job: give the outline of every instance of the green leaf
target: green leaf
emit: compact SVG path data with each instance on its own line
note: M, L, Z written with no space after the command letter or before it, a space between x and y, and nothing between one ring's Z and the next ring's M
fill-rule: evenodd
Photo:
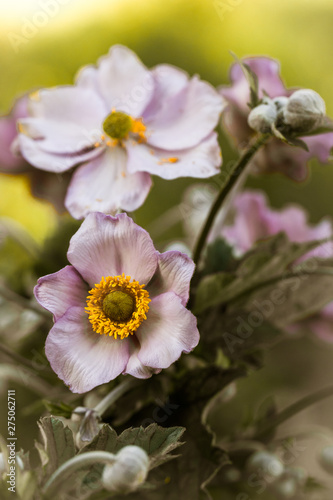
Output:
M38 423L38 426L41 432L43 440L43 444L37 442L35 445L39 453L42 464L43 467L47 476L51 475L58 467L71 458L75 456L75 449L72 431L67 426L66 428L61 420L51 416L47 416L42 418Z
M315 270L308 274L295 274L295 277L282 279L274 285L266 286L250 294L240 305L245 309L249 311L265 307L267 311L266 316L269 321L275 325L281 328L301 320L316 313L333 300L333 268L325 269L320 267L317 274Z
M229 271L234 268L235 262L233 255L233 248L222 238L217 238L213 243L209 244L207 248L204 266L204 274L211 274L216 272L225 271Z
M298 259L323 243L323 241L315 241L303 243L302 244L290 242L284 233L280 233L265 241L258 244L254 249L247 253L239 263L238 267L234 273L218 273L204 277L199 284L197 291L194 309L194 314L199 314L209 308L230 302L240 296L251 292L256 288L277 280L280 275L282 279L289 266Z
M231 50L230 52L235 60L240 66L247 81L249 85L250 89L250 103L248 103L249 107L252 108L257 107L260 102L258 88L258 77L247 64L243 63Z
M45 399L42 400L42 401L45 407L52 415L61 416L68 419L70 418L74 409L74 407L67 404L63 402L58 403L54 403Z
M116 453L125 446L130 445L135 445L145 449L151 460L151 469L175 457L168 454L183 443L179 441L185 430L183 427L175 427L165 428L158 426L155 422L147 427L131 428L125 430L118 436L115 430L108 425L104 425L97 436L93 440L92 442L80 450L80 453L95 450L104 450L112 453Z

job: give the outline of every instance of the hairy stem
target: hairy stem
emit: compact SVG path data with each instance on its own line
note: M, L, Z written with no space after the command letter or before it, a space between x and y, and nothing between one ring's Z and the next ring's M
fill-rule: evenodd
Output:
M43 489L43 494L45 499L50 500L53 498L59 498L59 491L64 480L81 468L92 466L91 467L97 463L112 464L115 462L115 455L111 453L102 451L92 451L84 453L81 455L77 455L64 463L54 472L45 485Z
M138 384L137 380L133 378L128 378L130 379L126 380L118 385L93 408L101 417L107 411L110 406L114 403L124 394L133 387Z
M193 258L195 264L198 264L209 233L218 212L242 173L247 165L259 148L267 142L270 136L271 135L266 134L258 137L242 154L239 159L234 165L226 180L223 184L221 190L211 208L203 228L199 237L194 251Z

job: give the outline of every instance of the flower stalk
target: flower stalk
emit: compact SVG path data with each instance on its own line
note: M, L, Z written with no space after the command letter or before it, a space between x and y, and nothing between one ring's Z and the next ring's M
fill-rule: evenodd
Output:
M243 152L239 159L234 165L226 181L223 185L209 213L196 245L193 256L193 259L196 265L199 263L203 249L205 245L207 237L211 229L216 216L222 205L251 159L255 154L268 140L272 136L269 134L262 134Z
M54 472L45 485L43 489L43 494L45 499L51 500L52 498L59 497L59 490L65 479L66 479L75 472L85 467L93 466L97 463L108 464L113 464L116 460L116 456L112 453L101 451L91 451L74 457L63 464Z
M138 383L136 379L132 378L126 380L118 385L94 407L94 410L102 417L111 405L115 403L119 398Z
M310 406L327 398L328 397L333 396L333 386L331 385L314 393L304 397L292 404L270 419L270 421L262 425L260 430L256 434L253 439L258 440L264 440L267 435L277 427L300 412L306 409Z

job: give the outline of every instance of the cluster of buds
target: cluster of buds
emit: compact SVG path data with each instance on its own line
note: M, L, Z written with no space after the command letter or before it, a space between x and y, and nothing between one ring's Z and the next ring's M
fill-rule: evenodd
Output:
M318 93L310 89L301 89L294 92L290 97L282 96L271 99L265 96L257 107L253 108L248 117L248 123L251 128L260 133L270 133L275 126L283 135L305 135L310 133L321 125L326 113L325 102Z
M257 484L261 486L262 491L266 490L271 492L281 499L288 498L295 498L295 495L299 493L306 483L307 475L306 471L300 467L290 467L285 465L277 455L269 451L264 450L253 453L248 460L246 464L246 470L248 477L257 480Z

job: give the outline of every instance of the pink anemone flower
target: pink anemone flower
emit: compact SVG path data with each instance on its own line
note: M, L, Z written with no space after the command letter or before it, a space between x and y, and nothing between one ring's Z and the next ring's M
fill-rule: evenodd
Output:
M199 336L195 316L185 307L189 296L189 285L194 269L194 264L188 256L177 251L157 252L148 233L137 225L125 213L114 217L100 213L90 213L71 240L68 253L70 265L53 274L40 278L35 288L35 295L39 303L53 314L55 323L46 340L46 355L53 369L73 392L83 393L111 380L121 374L128 374L140 378L147 378L169 366L179 358L182 352L188 353L198 344Z
M181 177L193 177L204 178L217 174L222 160L216 134L213 130L217 124L224 104L223 99L213 87L196 76L190 79L186 73L170 65L159 65L151 70L147 69L132 51L122 46L113 46L109 53L98 61L97 67L91 66L84 67L78 74L75 85L42 90L31 96L29 107L29 117L19 121L19 144L21 152L27 161L39 169L60 174L76 166L68 189L65 204L72 216L79 219L94 211L114 214L120 209L131 212L142 205L148 194L152 183L150 173L169 180Z

